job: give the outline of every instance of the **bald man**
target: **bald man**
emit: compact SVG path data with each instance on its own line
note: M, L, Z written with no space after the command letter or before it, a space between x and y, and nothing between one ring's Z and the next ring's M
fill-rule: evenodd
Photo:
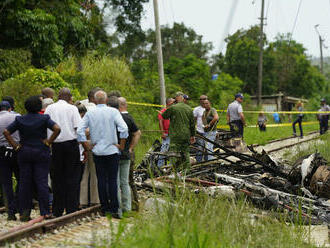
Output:
M118 198L118 188L117 179L118 177L119 153L123 152L128 134L128 128L119 111L112 107L107 107L107 94L103 91L99 91L95 93L95 100L97 104L97 107L87 112L79 126L78 131L78 139L84 147L85 151L92 151L96 168L98 183L98 190L101 207L101 212L104 216L110 214L113 218L121 218L121 213ZM88 127L90 131L91 143L87 142L85 131ZM117 136L117 129L119 133L119 140Z
M130 164L131 162L131 155L141 136L141 132L137 126L132 116L128 113L127 108L127 103L125 97L118 97L119 106L119 110L124 120L128 127L129 136L126 142L124 150L121 152L119 166L119 181L118 179L119 187L119 202L121 206L123 214L132 210L131 190L129 180L130 173L133 173L133 169ZM137 200L137 196L134 196L135 200Z
M79 198L79 177L81 169L79 165L80 158L79 145L77 141L77 134L76 130L81 120L80 114L75 106L70 104L72 101L72 95L69 88L62 88L59 93L58 100L57 102L47 107L45 114L48 114L61 128L61 132L52 145L52 159L50 171L52 181L53 199L53 207L52 207L54 216L58 217L62 215L64 211L68 214L78 210L79 204L78 200Z

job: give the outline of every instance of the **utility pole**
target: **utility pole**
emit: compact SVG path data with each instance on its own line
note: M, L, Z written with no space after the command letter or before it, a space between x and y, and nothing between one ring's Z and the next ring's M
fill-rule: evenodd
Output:
M320 71L322 75L323 73L323 48L322 50L323 46L323 41L324 41L320 35L319 35L320 55Z
M158 69L159 76L160 90L160 100L161 105L166 105L166 101L165 96L166 98L165 87L165 82L164 75L163 62L162 47L161 38L161 34L159 22L159 15L158 4L157 0L153 0L154 10L155 23L156 31L156 43L157 49Z
M322 75L323 73L323 47L326 48L328 47L324 46L323 41L324 43L324 39L322 39L322 37L319 32L318 29L319 24L315 25L314 26L315 30L317 33L319 38L320 54L320 71Z
M259 56L258 73L258 85L257 100L257 104L258 106L262 104L262 98L261 100L262 92L262 82L263 64L263 35L264 17L264 0L262 0L261 12L260 23L260 40L259 44L260 50Z

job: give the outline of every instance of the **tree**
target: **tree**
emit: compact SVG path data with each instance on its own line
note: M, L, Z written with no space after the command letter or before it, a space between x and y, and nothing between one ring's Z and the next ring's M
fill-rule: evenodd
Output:
M32 63L37 67L43 67L47 65L56 65L62 58L64 54L71 53L83 53L88 49L94 48L98 43L106 40L102 17L96 5L89 9L85 9L85 12L82 11L83 8L79 0L64 0L66 1L54 0L50 1L46 0L32 0L30 1L19 0L15 1L5 1L0 4L1 13L0 18L0 28L2 32L0 36L0 48L9 49L22 48L32 51Z
M164 71L168 78L167 85L171 84L179 86L181 89L193 99L197 99L201 94L205 94L208 89L208 85L211 79L210 67L205 60L198 58L193 54L190 54L185 57L181 59L175 57L171 57L169 61L165 65Z
M258 70L259 48L259 39L260 29L258 26L254 26L247 30L242 29L237 31L232 35L226 38L226 42L228 43L224 61L223 72L228 73L233 76L240 78L244 82L243 91L253 95L257 93ZM263 74L263 94L271 94L276 88L272 79L272 73L271 73L273 62L273 58L264 51ZM264 34L264 44L267 45L267 39Z
M208 60L208 54L212 48L212 44L209 42L203 42L202 36L197 34L192 28L187 27L182 23L174 23L172 27L166 26L161 26L162 40L162 46L164 63L168 62L172 56L181 59L190 54L194 54L198 58ZM134 44L130 48L131 55L127 54L128 58L132 58L133 60L145 58L150 59L153 63L157 63L156 44L155 31L151 29L146 31L145 36L135 37L136 40L130 45Z
M311 64L305 52L306 50L303 45L293 40L290 34L285 35L278 35L274 42L267 43L266 35L263 37L265 46L264 50L263 69L263 94L272 94L280 92L290 95L300 97L310 97L320 92L324 88L325 82L324 78ZM244 82L243 91L252 95L256 95L258 76L259 38L259 27L255 26L247 30L239 30L225 40L228 42L226 54L224 59L223 72L228 73L232 76L240 78Z
M212 99L212 103L214 107L217 107L221 109L226 109L228 103L232 101L234 97L234 95L241 91L242 85L243 87L243 82L238 78L225 73L220 73L217 79L210 82L209 89L207 93L208 99Z
M284 92L288 95L308 98L320 93L325 86L325 77L313 66L305 53L306 50L303 45L291 39L290 33L285 35L278 35L273 43L272 41L266 51L267 53L274 58L273 75L273 80L276 82L278 91Z

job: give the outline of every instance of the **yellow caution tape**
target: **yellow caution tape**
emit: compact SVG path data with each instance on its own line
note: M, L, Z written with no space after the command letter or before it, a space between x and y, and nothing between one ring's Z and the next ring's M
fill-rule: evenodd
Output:
M160 107L161 108L166 106L162 105L161 105L146 103L131 102L127 102L127 104L142 106L156 107Z
M330 111L300 111L302 112L298 111L243 111L243 113L255 113L260 114L258 113L271 114L275 113L282 114L330 114ZM219 112L227 112L227 110L216 110Z
M279 124L266 124L266 127L283 127L292 126L292 123L283 123ZM317 124L320 122L315 122L315 121L313 122L302 122L302 125L312 125ZM229 125L219 125L216 127L221 128L229 128ZM258 126L255 125L250 125L246 127L250 128L254 128Z
M325 111L321 112L317 111L301 111L303 112L297 111L242 111L245 113L254 113L259 114L257 113L271 114L275 113L282 114L330 114L330 111ZM128 104L140 106L156 107L161 108L166 107L163 105L153 104L147 103L131 102L127 102ZM226 110L216 110L219 112L223 112L224 113L228 111Z

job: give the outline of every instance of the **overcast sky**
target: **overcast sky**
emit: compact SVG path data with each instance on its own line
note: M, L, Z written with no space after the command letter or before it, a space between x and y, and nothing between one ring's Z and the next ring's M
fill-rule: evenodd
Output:
M203 35L205 41L211 41L215 48L214 52L218 52L221 46L224 32L228 29L228 21L233 4L236 1L237 5L234 13L232 16L232 22L229 29L230 34L241 28L249 28L251 25L258 24L261 10L261 0L163 0L158 0L160 12L160 21L161 25L170 24L174 22L182 22L187 26L193 28L198 34ZM293 38L304 45L307 50L307 54L318 57L320 53L318 36L314 28L315 24L319 24L318 28L320 33L325 40L325 44L329 49L324 49L323 56L329 56L330 54L330 0L269 0L265 0L265 14L267 26L265 26L265 32L269 40L273 40L278 33L287 33L292 31L298 8L300 1L301 5L297 20L296 26L293 32ZM142 23L143 29L154 28L153 0L145 5L145 16Z

